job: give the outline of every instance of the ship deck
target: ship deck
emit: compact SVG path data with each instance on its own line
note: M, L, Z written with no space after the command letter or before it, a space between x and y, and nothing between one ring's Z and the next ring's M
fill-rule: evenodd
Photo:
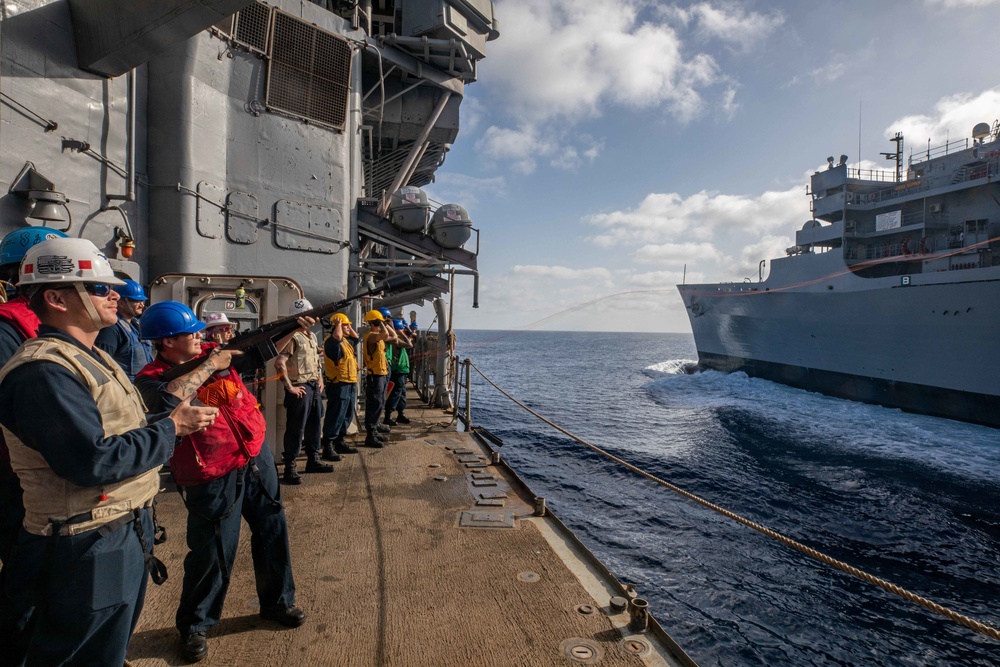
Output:
M414 423L395 427L384 450L363 448L336 464L334 474L305 474L302 486L281 486L289 527L298 605L309 614L304 626L290 630L259 619L249 545L249 532L244 525L222 621L209 633L209 656L201 665L268 665L307 664L358 666L543 665L694 665L653 619L649 631L635 635L628 630L629 613L614 611L609 600L623 589L552 515L534 516L534 497L504 463L492 464L486 441L448 426L449 414L424 406L413 396L406 411ZM169 580L160 587L150 584L144 610L128 651L130 663L144 667L183 664L174 618L182 580L185 513L180 497L170 485L158 498L158 514L170 537L156 552L169 569Z

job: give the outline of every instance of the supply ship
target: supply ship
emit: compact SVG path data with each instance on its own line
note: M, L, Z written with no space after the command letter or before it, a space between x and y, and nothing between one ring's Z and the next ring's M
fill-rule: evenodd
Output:
M471 665L552 664L693 665L634 588L618 581L522 482L499 455L499 440L464 420L464 431L447 420L458 388L448 296L454 279L471 280L477 307L479 234L462 203L432 203L420 187L430 183L458 135L460 104L491 41L501 36L490 0L0 0L0 182L0 235L34 224L88 239L104 252L118 275L144 284L153 303L170 298L187 304L202 318L221 311L241 332L288 315L293 302L306 296L315 305L348 299L392 277L409 275L408 287L353 302L347 311L353 322L367 309L384 306L401 316L407 306L433 303L439 333L422 331L410 416L414 423L393 433L388 447L348 456L333 475L284 491L300 605L310 614L307 625L290 634L259 623L245 530L223 620L209 636L209 664L244 664ZM128 654L132 665L178 664L178 635L173 626L184 552L184 508L167 475L157 505L172 537L157 551L173 575L163 587L151 587ZM282 441L285 416L272 364L255 381L272 449Z
M691 324L701 368L746 374L838 397L991 426L1000 426L1000 360L989 352L1000 324L1000 208L998 173L1000 169L1000 124L977 123L970 137L911 155L904 164L903 135L894 135L895 151L883 154L896 162L895 171L849 169L845 154L811 176L811 218L797 231L795 245L786 250L786 257L772 260L765 278L763 260L757 281L678 285Z

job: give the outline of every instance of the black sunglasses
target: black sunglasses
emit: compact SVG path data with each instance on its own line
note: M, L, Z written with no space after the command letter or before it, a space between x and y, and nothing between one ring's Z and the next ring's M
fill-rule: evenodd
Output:
M113 289L111 285L103 283L83 283L83 286L86 292L92 295L100 297L105 297L109 296ZM59 290L71 289L75 288L75 284L71 284L58 287Z

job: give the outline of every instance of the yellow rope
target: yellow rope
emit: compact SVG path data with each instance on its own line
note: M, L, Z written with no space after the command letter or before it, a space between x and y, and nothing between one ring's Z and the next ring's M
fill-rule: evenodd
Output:
M945 617L992 639L1000 641L1000 629L961 614L930 600L816 550L680 488L633 465L593 444L586 441L547 419L516 399L497 385L470 361L470 365L491 385L506 397L522 408L552 427L594 451L635 473L667 488L689 499L797 550L811 557Z

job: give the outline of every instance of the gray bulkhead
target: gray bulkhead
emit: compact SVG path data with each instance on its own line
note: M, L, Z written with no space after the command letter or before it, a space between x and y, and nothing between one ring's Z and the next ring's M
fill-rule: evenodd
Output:
M362 190L358 142L360 58L351 59L348 119L343 132L278 114L263 112L267 62L252 52L233 48L206 30L149 62L149 111L150 239L157 252L149 259L152 276L170 272L294 276L314 304L343 298L348 272L354 205ZM279 6L327 31L363 39L346 21L310 3L286 2ZM220 207L227 204L238 210L225 213Z

